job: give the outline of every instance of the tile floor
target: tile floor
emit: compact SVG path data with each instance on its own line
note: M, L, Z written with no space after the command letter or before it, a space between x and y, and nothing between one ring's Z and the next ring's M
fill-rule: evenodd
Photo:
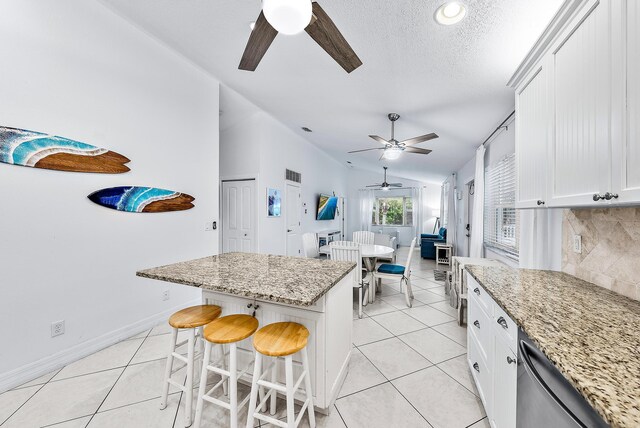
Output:
M330 416L317 415L317 426L322 427L349 428L428 427L441 428L490 427L466 364L466 329L457 326L455 311L446 303L442 283L433 280L433 262L421 259L416 250L412 275L415 298L412 309L407 308L397 284L386 281L376 302L365 307L363 319L359 319L354 308L354 347L348 375ZM76 428L124 427L183 428L182 391L172 388L168 407L161 412L158 407L169 330L164 324L154 328L0 395L0 427L35 427ZM224 427L228 425L228 413L210 405L205 407L203 427ZM401 264L405 261L408 249L400 248L398 259ZM284 406L280 404L278 417L284 418ZM175 375L185 379L183 370ZM305 416L302 426L309 426ZM242 425L246 419L245 413L241 418ZM242 396L246 389L240 388Z

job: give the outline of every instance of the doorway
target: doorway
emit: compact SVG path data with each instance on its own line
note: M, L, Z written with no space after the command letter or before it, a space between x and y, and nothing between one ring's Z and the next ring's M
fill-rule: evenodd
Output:
M286 182L285 205L286 239L286 252L287 256L294 256L298 257L302 255L301 246L301 217L302 213L301 194L301 189L299 184Z
M253 179L242 180L222 181L222 253L235 252L255 252L255 180Z

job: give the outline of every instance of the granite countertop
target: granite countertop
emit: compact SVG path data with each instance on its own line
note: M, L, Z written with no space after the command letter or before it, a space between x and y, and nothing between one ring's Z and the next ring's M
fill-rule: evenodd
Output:
M311 306L356 267L355 263L248 253L227 253L222 255L214 256L138 271L137 276L198 287L204 290L219 292L274 302L300 306Z
M613 427L640 427L640 303L562 272L519 269L500 267L467 266L467 270L538 346L548 358L606 421Z

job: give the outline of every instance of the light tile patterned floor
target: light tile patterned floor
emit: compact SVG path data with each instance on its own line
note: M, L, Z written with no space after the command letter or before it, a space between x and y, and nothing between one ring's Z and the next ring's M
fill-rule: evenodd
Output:
M317 415L318 427L353 428L425 427L446 428L481 428L489 426L466 363L466 329L457 326L454 310L448 306L442 283L434 281L433 273L434 263L420 258L417 250L413 260L412 276L415 298L412 309L407 308L398 284L386 281L375 303L365 307L363 319L359 319L354 308L354 348L348 375L330 416ZM0 427L37 428L38 427L73 428L131 427L142 428L183 428L182 392L172 387L168 407L161 412L158 407L169 329L165 323L159 326L0 395ZM204 427L224 427L228 425L228 412L206 405ZM400 248L398 258L400 264L406 260L408 248ZM284 406L280 404L278 417L284 418ZM184 370L175 374L184 381ZM301 426L309 426L305 416Z

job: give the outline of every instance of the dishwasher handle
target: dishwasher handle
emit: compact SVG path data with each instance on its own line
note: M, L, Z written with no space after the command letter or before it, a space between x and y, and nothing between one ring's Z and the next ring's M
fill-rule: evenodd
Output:
M528 373L551 398L572 420L582 428L589 428L583 424L557 396L549 386L548 386L532 363L531 358L532 355L544 361L545 358L543 354L528 343L523 340L520 340L519 346L523 363L523 365Z

